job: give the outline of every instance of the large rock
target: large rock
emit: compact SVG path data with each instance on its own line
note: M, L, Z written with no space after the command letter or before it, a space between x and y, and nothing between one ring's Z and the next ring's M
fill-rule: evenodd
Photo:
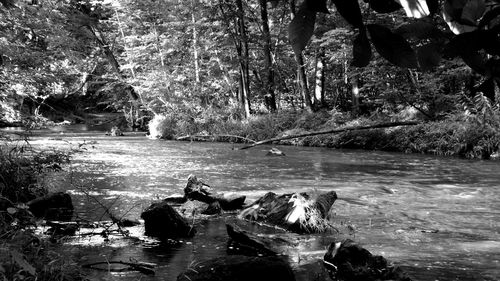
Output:
M162 240L169 239L174 239L184 237L192 237L195 233L195 229L175 210L166 202L160 202L158 203L154 203L141 214L141 218L145 220L145 234L149 236L156 237Z
M279 226L298 233L309 233L324 232L332 227L328 222L328 215L331 208L337 197L335 190L317 195L315 200L308 193L297 193L277 195L271 191L240 212L239 218L248 220L264 222Z
M43 218L47 220L66 221L72 220L73 212L74 208L72 202L71 196L68 194L63 192L59 192L46 195L35 199L27 203L29 209L34 216L39 218Z
M350 239L340 242L332 243L324 257L325 267L330 271L330 275L333 280L354 281L362 280L367 281L391 280L398 281L411 281L411 278L399 268L389 264L387 260L381 256L374 256L367 250L358 245Z
M188 269L177 277L177 281L236 281L294 281L295 277L292 270L286 261L278 257L250 257L238 255L218 258L199 263Z

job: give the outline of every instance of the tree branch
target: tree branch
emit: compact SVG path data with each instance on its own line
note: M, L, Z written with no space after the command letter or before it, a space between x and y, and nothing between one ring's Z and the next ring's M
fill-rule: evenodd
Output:
M394 122L377 124L373 125L359 126L355 126L342 128L323 131L319 131L295 135L291 135L282 137L278 137L264 140L255 142L255 143L239 148L239 150L242 150L254 147L258 145L266 144L271 142L284 140L304 137L311 136L326 134L331 134L359 130L363 130L379 128L383 128L399 126L404 126L415 125L420 124L420 122L414 121L408 121L404 122Z

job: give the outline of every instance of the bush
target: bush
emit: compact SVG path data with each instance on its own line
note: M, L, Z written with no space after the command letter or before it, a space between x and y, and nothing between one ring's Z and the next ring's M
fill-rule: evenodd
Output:
M150 137L154 138L169 139L173 139L176 133L177 123L176 118L174 114L159 114L154 116L148 125Z

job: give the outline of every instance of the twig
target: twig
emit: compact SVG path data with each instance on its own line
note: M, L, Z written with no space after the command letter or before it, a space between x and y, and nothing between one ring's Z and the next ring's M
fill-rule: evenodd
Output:
M420 124L420 122L414 121L408 121L406 122L396 122L376 124L377 125L356 126L348 127L323 131L319 131L295 135L291 135L282 137L278 137L264 140L255 142L255 143L239 148L239 150L242 150L254 147L260 145L283 140L313 136L317 135L338 133L350 131L361 130L373 129L378 128L383 128L399 126L404 126L415 125Z

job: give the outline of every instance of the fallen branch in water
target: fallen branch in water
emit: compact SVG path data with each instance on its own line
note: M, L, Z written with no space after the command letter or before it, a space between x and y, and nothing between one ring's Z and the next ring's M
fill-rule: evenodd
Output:
M105 261L101 262L98 262L81 265L83 266L81 267L97 270L116 272L138 271L144 274L153 275L155 274L154 268L156 264L141 262L134 262L114 261ZM121 268L110 268L109 265L115 264L125 265L127 267ZM99 265L108 265L108 266L108 268L95 267Z
M294 135L290 135L281 137L277 137L260 141L255 142L249 145L238 148L241 150L251 148L260 145L274 142L284 140L318 135L338 133L350 131L362 130L391 127L415 125L420 124L420 122L414 121L408 121L406 122L398 122L384 123L373 125L359 126L355 126L342 128L323 131L319 131Z
M179 137L175 140L182 140L200 138L211 138L215 139L221 137L227 137L240 139L250 143L256 143L256 141L245 137L236 135L231 135L223 134L221 135L188 135Z

